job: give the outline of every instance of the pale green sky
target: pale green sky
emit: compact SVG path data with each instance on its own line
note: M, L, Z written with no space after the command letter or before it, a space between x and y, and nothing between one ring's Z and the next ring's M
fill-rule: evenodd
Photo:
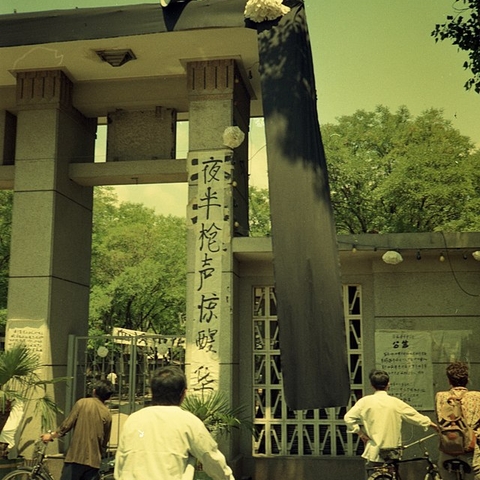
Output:
M480 148L480 95L462 88L469 75L462 67L467 56L447 41L436 43L431 33L437 23L443 23L446 15L452 14L452 0L307 0L307 17L314 56L318 101L319 116L322 123L334 121L337 116L352 114L357 109L373 110L377 104L385 105L394 110L405 104L415 116L428 108L439 108L444 110L445 115L463 134L469 136Z
M436 43L431 35L436 23L442 23L447 15L452 13L452 0L306 0L307 17L313 52L318 100L318 110L321 123L332 123L339 116L352 114L358 109L372 110L379 104L387 106L393 111L405 104L414 116L429 108L444 109L444 115L463 134L469 136L480 148L480 95L464 90L463 85L469 76L462 66L467 57L447 41ZM131 187L118 189L121 200L140 201L156 208L157 212L184 215L186 202L186 187L182 185ZM152 2L133 0L1 0L0 13L20 12L66 8L135 4ZM262 187L267 185L264 142L260 127L252 130L251 155L260 150L251 161L252 183Z

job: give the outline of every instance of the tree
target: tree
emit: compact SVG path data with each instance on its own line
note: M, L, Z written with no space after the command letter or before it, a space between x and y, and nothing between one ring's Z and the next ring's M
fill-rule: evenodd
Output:
M450 39L454 45L468 53L469 60L464 62L463 67L470 70L473 75L464 85L467 90L473 88L476 93L480 93L480 0L455 0L453 6L455 12L454 16L447 16L445 24L437 24L432 33L436 41L441 40Z
M10 254L11 228L13 201L13 191L0 190L0 310L5 309L6 305L8 288L8 273Z
M254 186L249 186L249 222L250 236L257 237L269 236L271 233L271 223L269 203L269 196L268 189L261 189Z
M96 188L95 193L95 203L93 219L90 313L90 330L92 334L110 333L114 326L167 334L183 333L180 318L184 318L186 291L186 228L184 218L156 215L154 211L139 204L126 203L118 204L118 199L112 188ZM0 327L5 330L13 195L12 191L0 191Z
M406 107L402 107L393 115L387 107L379 106L373 113L360 110L349 116L340 117L337 124L327 124L322 127L322 132L328 165L332 204L335 216L338 233L367 233L410 232L476 230L480 225L477 219L479 184L478 174L479 160L478 152L474 153L472 142L453 128L450 122L444 119L440 110L430 109L414 119Z
M157 215L154 210L140 204L126 203L117 204L117 200L111 189L101 188L96 192L94 212L94 221L90 307L90 330L91 334L110 333L113 327L120 327L154 333L171 334L184 333L179 318L184 315L186 294L186 231L185 220L177 217Z
M6 326L7 311L8 281L8 275L10 254L11 234L11 227L13 203L13 192L11 191L0 190L0 334L4 334Z

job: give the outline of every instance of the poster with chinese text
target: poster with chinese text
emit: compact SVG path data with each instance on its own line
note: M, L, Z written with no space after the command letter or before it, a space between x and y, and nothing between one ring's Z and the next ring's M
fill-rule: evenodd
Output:
M427 332L394 330L380 330L375 333L375 347L376 367L386 371L390 377L390 386L389 393L401 399L418 410L434 410L432 351L431 333Z

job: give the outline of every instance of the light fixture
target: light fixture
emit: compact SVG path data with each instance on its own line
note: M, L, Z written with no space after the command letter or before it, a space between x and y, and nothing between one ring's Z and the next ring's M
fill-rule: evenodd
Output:
M236 148L241 145L245 138L244 132L237 126L230 126L226 127L223 133L223 144L231 148Z
M108 63L114 67L119 67L132 60L136 59L135 55L131 49L118 49L114 50L100 50L95 52L103 61Z
M391 250L388 251L383 254L382 259L386 264L396 265L402 262L403 258L399 252Z
M418 250L416 255L416 259L419 260L421 260L422 256L421 258L421 254L420 250Z
M445 260L445 256L443 255L443 251L440 255L439 260L440 262L444 262Z
M356 253L357 251L357 249L355 245L352 245L352 249L351 251L352 253Z
M107 347L103 346L99 346L97 350L97 355L102 358L104 358L108 355L109 351Z
M473 258L477 261L480 261L480 250L479 250L472 252L472 254Z

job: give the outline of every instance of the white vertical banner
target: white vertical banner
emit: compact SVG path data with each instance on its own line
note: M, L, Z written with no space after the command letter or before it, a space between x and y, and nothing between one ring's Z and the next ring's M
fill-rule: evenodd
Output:
M190 357L191 363L189 383L189 391L204 393L218 389L219 373L220 368L219 341L222 321L229 321L223 314L223 304L230 295L228 287L223 280L224 263L230 249L232 219L230 217L232 197L231 189L232 175L232 161L231 152L217 151L196 153L189 158L189 182L197 185L196 196L190 201L189 214L190 227L195 235L195 264L193 285L192 328L189 345L192 350Z
M430 332L394 330L380 330L375 333L375 345L376 367L386 371L390 377L390 394L401 399L418 410L434 410L433 377L432 354L432 341Z

